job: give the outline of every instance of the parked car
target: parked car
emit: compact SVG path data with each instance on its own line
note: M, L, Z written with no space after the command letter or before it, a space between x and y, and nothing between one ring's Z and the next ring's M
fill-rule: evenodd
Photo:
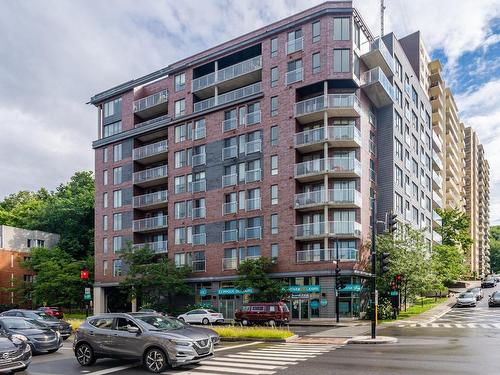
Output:
M476 298L477 301L480 301L484 296L482 289L479 287L475 287L467 289L467 292L473 293Z
M493 278L487 278L481 281L481 288L491 288L495 287L496 283L495 279Z
M41 307L37 309L46 313L46 314L54 317L59 319L63 319L64 315L61 307Z
M0 369L1 373L13 373L23 371L27 369L31 363L32 355L31 348L24 336L16 334L13 335L6 332L0 332L0 356L1 360Z
M458 295L457 300L456 306L459 307L476 307L477 303L477 300L474 294L470 292L463 292Z
M243 325L258 324L266 323L273 326L276 325L288 324L290 319L290 312L287 305L282 302L277 302L273 303L249 303L245 304L235 312L235 321L239 322Z
M496 291L496 292L489 296L488 305L490 307L496 307L500 306L500 291Z
M59 331L63 339L66 340L70 336L72 332L72 328L70 324L62 320L60 320L49 315L48 315L42 311L36 310L30 310L16 309L14 310L9 310L1 313L0 316L22 317L32 319L44 324L48 327L55 330Z
M214 345L218 345L220 342L220 336L213 330L208 328L200 327L195 327L175 317L166 316L170 319L172 319L181 324L187 329L193 329L197 331L198 332L203 332L207 334L210 338L212 342Z
M211 309L196 309L187 312L187 313L179 315L178 318L180 320L187 323L200 323L205 325L217 323L224 323L224 318L223 314L217 312Z
M139 360L150 372L157 373L165 371L169 366L174 367L196 363L213 356L213 341L206 332L206 329L202 329L185 325L177 320L155 314L137 314L114 313L98 315L89 318L75 331L75 340L73 346L76 358L81 366L91 366L99 358L113 358Z
M18 334L24 336L31 347L31 351L35 354L42 353L51 353L56 351L63 345L63 340L59 332L39 323L34 323L35 321L19 317L0 317L0 329L10 334Z

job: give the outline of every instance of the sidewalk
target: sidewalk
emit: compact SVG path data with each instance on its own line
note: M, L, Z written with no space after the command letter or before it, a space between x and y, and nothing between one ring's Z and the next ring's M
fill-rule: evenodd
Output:
M299 326L322 327L348 327L366 325L370 323L366 320L352 319L343 319L341 318L339 323L336 323L335 318L314 318L310 320L294 320L290 321L289 326Z
M456 297L450 297L445 301L438 305L425 312L407 319L402 320L398 320L391 322L381 324L382 327L395 326L395 325L413 323L428 323L432 322L448 312L456 302Z

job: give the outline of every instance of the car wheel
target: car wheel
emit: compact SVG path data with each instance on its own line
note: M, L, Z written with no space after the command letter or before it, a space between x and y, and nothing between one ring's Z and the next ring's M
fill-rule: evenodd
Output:
M203 318L202 323L204 325L208 325L210 323L208 318Z
M268 321L268 325L271 327L276 327L276 321L272 319Z
M182 317L181 317L177 319L181 320L180 321L184 323L185 321L186 320Z
M85 343L81 343L83 344L78 345L75 351L75 355L77 360L81 366L90 366L94 364L96 360L96 358L92 348L89 344Z
M249 321L246 319L242 319L241 323L243 326L247 326L249 325Z
M150 348L146 353L144 358L144 364L147 370L153 373L158 373L163 372L167 368L168 364L168 360L165 354L161 349L157 348Z

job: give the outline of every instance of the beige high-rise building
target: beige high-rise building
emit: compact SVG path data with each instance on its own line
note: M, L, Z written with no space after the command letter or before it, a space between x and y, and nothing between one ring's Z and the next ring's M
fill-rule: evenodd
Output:
M489 233L489 165L485 157L483 146L480 143L476 133L470 126L465 129L465 156L466 166L465 170L466 210L470 220L470 233L472 238L472 242L469 259L471 272L479 277L489 273L490 268L489 261L489 241L488 237Z

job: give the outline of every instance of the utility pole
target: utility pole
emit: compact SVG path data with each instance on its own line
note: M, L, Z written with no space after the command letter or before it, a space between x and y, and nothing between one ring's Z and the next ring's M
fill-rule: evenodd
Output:
M372 293L371 299L372 307L371 336L373 340L376 338L377 311L378 297L376 287L376 229L377 225L376 210L375 197L373 197L371 203L371 210L372 214L371 221L372 230L371 231L371 250L372 272L372 281L371 285Z
M336 259L335 280L335 294L336 298L335 302L336 318L336 322L339 323L340 315L340 310L339 306L340 298L340 288L339 279L341 270L339 266L339 244L338 240L335 241L336 247Z
M386 8L384 4L384 0L380 0L380 22L381 32L380 36L381 38L384 34L384 14L385 8Z

